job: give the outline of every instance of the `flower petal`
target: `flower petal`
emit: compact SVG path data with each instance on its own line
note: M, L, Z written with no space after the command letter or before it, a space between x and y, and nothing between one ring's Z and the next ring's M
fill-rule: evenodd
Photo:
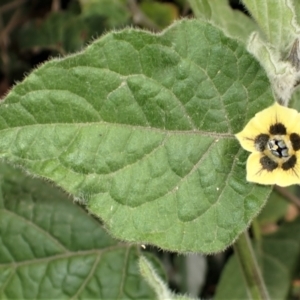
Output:
M279 169L277 173L276 172L277 176L276 181L275 183L280 186L283 187L289 186L295 184L300 184L300 177L295 173L293 169L287 170L289 171L284 171L283 169Z
M250 124L248 123L244 129L244 130L235 135L235 136L238 140L243 148L248 151L250 152L254 152L258 150L256 148L255 145L255 140L259 135L259 130L256 130L256 128L252 126L247 126Z
M271 171L263 168L261 164L261 159L265 155L258 153L251 153L247 161L247 181L261 184L266 185L271 185L276 184L280 186L284 187L295 184L300 184L300 153L296 154L297 161L295 166L289 170L285 170L279 167Z
M280 123L286 127L288 133L293 132L295 125L297 125L300 120L299 114L297 110L285 107L280 105L276 102L275 104L260 112L255 115L255 116L249 123L253 120L253 125L261 131L259 132L264 132L264 133L270 129L270 126Z
M276 177L277 179L276 172L280 169L278 168L272 171L270 171L263 169L260 160L260 159L265 156L261 153L257 152L255 153L251 153L248 158L247 163L247 168L246 166L247 172L247 181L252 182L268 185L276 184Z
M270 110L269 117L269 127L274 124L279 123L283 124L286 128L288 134L294 132L295 132L295 128L296 128L300 129L299 124L300 120L300 116L297 110L279 105L280 104L276 103L274 105L269 108L272 108L272 113ZM263 116L267 118L266 114Z
M239 141L241 145L244 149L248 151L253 152L257 151L254 141L260 135L265 134L271 134L270 129L272 125L281 124L285 127L288 134L293 132L300 133L300 115L296 110L282 106L277 103L257 113L247 124L243 130L236 135L236 137Z
M282 169L280 169L281 172L277 174L277 182L276 184L283 187L295 184L300 184L300 153L298 152L296 152L296 163L294 167L293 168L286 171Z

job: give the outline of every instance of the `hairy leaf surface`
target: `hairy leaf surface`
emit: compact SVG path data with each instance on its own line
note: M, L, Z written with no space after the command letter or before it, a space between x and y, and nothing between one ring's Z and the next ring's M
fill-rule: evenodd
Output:
M115 237L123 240L155 244L162 248L178 251L217 252L230 245L258 213L269 195L271 188L247 183L245 179L245 162L248 156L240 147L234 136L256 112L272 103L272 96L267 78L259 65L241 44L225 36L222 32L211 25L197 20L182 20L158 35L132 29L111 33L96 41L81 53L63 59L50 61L36 70L10 92L0 107L0 157L21 166L30 173L50 179L87 205L90 211L100 217Z
M287 55L290 48L295 39L299 33L300 29L296 21L296 15L294 7L292 0L243 0L244 3L249 11L260 27L266 40L282 53L285 55Z

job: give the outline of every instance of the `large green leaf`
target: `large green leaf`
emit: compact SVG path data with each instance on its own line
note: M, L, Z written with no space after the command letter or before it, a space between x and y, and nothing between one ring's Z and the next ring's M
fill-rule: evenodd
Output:
M192 251L213 252L220 251L232 243L258 213L269 195L271 188L247 183L245 179L245 162L248 156L240 147L234 136L256 112L272 103L272 96L267 78L257 62L240 44L209 24L196 20L184 20L176 23L160 35L130 29L108 34L92 44L84 52L59 60L52 60L36 70L10 92L0 107L0 157L21 166L30 173L48 178L85 203L90 211L100 217L114 236L123 240L155 244L160 247L176 251Z
M98 222L69 200L62 192L39 180L26 177L18 171L13 170L1 164L0 221L0 299L126 299L154 299L154 294L140 276L138 266L139 251L136 246L125 245L117 242L107 235Z

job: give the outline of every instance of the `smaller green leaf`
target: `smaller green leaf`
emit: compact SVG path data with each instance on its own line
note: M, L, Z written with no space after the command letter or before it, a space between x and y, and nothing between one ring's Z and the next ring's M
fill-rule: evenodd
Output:
M194 13L197 18L201 18L210 21L219 27L229 36L240 40L245 43L252 32L258 30L257 25L247 16L243 13L237 10L233 10L229 5L228 0L188 0Z
M244 3L249 11L260 27L268 43L272 44L274 48L279 50L280 53L287 55L292 44L299 33L300 29L296 21L296 17L292 1L288 0L243 0Z
M140 254L137 247L123 244L116 241L107 235L98 222L66 197L62 192L39 180L25 177L21 172L1 164L0 205L0 299L125 299L153 299L154 294L140 275L137 264Z

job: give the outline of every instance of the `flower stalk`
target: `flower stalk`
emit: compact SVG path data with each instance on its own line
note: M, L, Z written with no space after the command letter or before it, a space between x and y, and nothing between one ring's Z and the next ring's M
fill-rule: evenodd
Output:
M233 247L241 268L246 284L249 299L264 300L269 300L270 298L267 290L255 256L249 236L247 230L240 235L240 236L236 242Z

